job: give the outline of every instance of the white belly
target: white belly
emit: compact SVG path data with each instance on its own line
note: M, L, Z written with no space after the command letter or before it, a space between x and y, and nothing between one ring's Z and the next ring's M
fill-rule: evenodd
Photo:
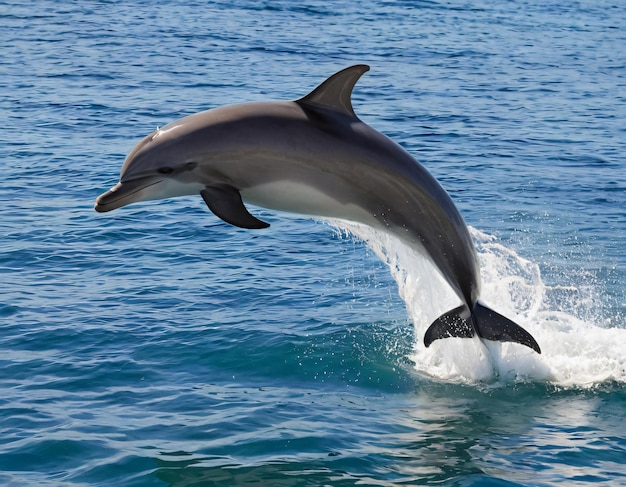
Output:
M253 204L263 207L282 211L305 214L322 217L343 219L361 223L372 226L378 226L375 218L365 209L349 201L339 201L312 186L299 182L282 180L263 184L246 189L241 193L244 200Z

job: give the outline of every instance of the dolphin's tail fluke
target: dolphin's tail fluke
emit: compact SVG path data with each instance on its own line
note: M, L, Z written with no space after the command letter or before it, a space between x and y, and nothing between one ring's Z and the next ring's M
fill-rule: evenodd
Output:
M541 353L541 349L533 337L524 329L506 317L477 302L471 313L467 306L463 305L448 312L439 317L427 330L424 337L424 341L426 348L435 340L450 337L470 338L476 335L487 340L518 343L529 347L538 353Z

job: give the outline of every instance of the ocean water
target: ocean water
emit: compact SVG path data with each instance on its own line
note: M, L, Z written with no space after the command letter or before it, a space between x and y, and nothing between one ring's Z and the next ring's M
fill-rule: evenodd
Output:
M318 1L129 2L35 0L0 4L0 339L0 484L7 486L347 486L352 485L537 486L626 485L626 30L626 7L619 1ZM481 260L484 300L528 329L543 347L542 356L516 345L456 339L440 340L426 350L420 340L432 319L455 304L453 296L427 261L388 236L357 225L252 209L272 226L264 231L237 230L212 216L198 196L142 203L102 215L92 211L95 198L115 183L126 153L146 134L181 116L229 103L300 98L335 71L358 62L372 66L354 89L354 107L361 119L394 139L415 156L448 190L471 229Z

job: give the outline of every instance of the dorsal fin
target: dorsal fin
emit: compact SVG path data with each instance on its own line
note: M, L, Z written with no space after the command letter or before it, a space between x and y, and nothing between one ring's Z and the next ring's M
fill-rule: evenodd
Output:
M344 69L336 73L330 77L310 93L296 102L300 103L321 105L341 111L356 117L351 102L352 91L356 83L361 76L370 69L368 65L355 65Z

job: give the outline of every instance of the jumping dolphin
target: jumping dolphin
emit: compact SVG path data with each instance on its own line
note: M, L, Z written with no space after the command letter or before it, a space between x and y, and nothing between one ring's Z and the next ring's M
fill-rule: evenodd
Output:
M461 301L461 305L442 315L429 327L424 336L425 347L440 338L477 336L488 340L517 342L541 353L539 346L530 334L512 321L479 302L480 278L476 252L467 227L448 194L416 160L397 144L361 121L354 113L351 101L352 90L358 80L370 67L356 64L333 75L305 97L294 101L248 103L221 107L191 115L170 123L147 136L132 149L122 167L119 183L97 198L95 211L106 212L136 202L199 193L214 214L229 224L248 229L261 229L270 225L249 214L243 201L266 208L358 222L391 233L430 258Z

